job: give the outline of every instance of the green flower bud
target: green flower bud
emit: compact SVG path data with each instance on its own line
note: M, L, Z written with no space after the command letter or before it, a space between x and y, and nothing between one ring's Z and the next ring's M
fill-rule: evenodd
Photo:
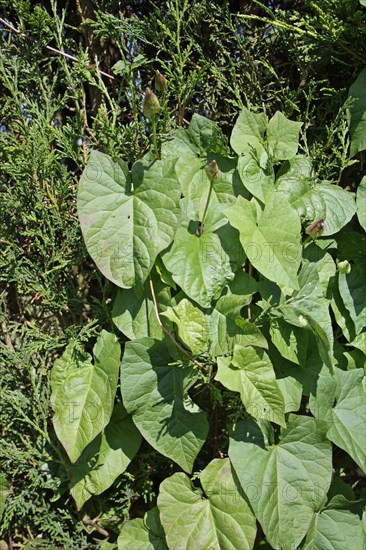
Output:
M220 176L220 171L216 161L214 160L206 166L206 171L208 176L211 180L218 179Z
M324 221L325 220L321 219L309 225L304 231L314 239L318 238L323 233L324 227Z
M162 92L166 90L167 88L168 82L165 76L157 70L156 69L155 80L155 87L157 91Z
M152 117L160 112L160 105L159 101L157 97L150 89L151 88L146 88L145 93L145 95L143 103L143 113L146 118L152 118Z
M338 263L338 268L339 272L345 274L349 274L351 271L351 267L350 263L346 260L345 260Z

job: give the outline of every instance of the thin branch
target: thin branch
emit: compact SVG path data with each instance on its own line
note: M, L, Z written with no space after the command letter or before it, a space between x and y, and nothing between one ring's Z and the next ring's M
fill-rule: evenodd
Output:
M30 41L37 43L37 41L32 38L28 35L22 32L11 24L7 22L7 21L0 17L0 22L9 29L14 32ZM77 62L80 60L76 57L68 54L58 49L48 45L46 45L45 48L50 51L71 60L72 61ZM116 79L114 76L99 69L100 74L112 80ZM89 64L89 68L93 65Z
M156 297L152 280L150 275L150 288L152 296L154 307L155 315L158 323L165 335L167 335L178 349L191 361L202 370L207 373L209 373L208 367L207 368L194 358L178 343L170 332L163 326L159 313Z
M1 323L1 327L3 334L6 346L10 351L15 353L15 350L10 337L5 321L2 321Z

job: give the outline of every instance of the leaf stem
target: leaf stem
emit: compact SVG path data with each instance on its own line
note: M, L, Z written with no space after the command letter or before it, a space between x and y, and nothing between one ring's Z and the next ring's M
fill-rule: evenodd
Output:
M151 119L152 126L153 140L153 144L155 156L158 160L160 158L157 143L157 122L156 115L154 115Z
M210 186L208 195L204 211L203 216L201 222L200 231L200 235L202 235L204 228L204 223L207 213L208 208L210 201L212 193L213 186L213 182L214 178L211 178L210 181Z
M151 275L149 279L150 281L150 288L154 306L155 315L158 323L161 328L166 336L168 336L175 346L191 361L202 370L206 373L209 373L209 369L203 365L195 359L178 343L170 332L166 329L162 323L159 312L156 297L152 280Z

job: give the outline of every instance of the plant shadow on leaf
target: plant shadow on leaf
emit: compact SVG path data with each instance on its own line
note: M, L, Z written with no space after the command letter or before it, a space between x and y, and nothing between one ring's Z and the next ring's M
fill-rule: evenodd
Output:
M70 463L67 467L72 477L70 483L70 489L83 479L88 472L95 468L99 455L99 450L102 438L102 434L99 434L86 448L83 452L81 456L75 464ZM101 464L96 467L99 468L102 466Z
M242 443L250 443L256 445L264 450L268 451L268 447L266 447L265 439L259 425L250 417L249 417L246 422L250 428L246 431L242 429L242 425L240 430L237 430L235 425L232 425L229 430L229 437L233 440Z
M201 222L199 221L190 220L187 227L188 232L193 235L199 236L198 233L201 226Z
M202 411L199 411L193 402L189 403L193 406L188 410L184 405L187 398L187 393L189 385L185 384L185 378L189 373L190 367L177 364L167 364L166 369L162 370L161 366L154 366L156 363L156 356L159 352L159 344L155 343L149 350L149 354L153 372L155 373L157 382L157 390L161 397L160 403L163 402L172 405L172 409L171 416L162 422L162 426L159 432L158 439L168 433L172 436L179 438L188 432L193 428L194 424L193 416L189 420L191 421L186 426L181 422L177 418L181 416L187 419L192 415L202 415Z

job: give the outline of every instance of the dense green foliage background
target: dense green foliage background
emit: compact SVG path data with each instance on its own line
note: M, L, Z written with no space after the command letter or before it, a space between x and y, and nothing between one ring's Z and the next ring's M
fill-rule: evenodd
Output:
M217 122L228 137L240 110L244 107L272 116L278 109L293 120L301 121L300 151L312 157L317 176L354 191L365 172L364 152L350 160L347 114L349 88L366 65L366 8L357 0L285 0L277 2L213 1L176 2L79 0L69 2L18 0L0 0L0 16L19 30L19 34L2 23L0 30L0 307L1 329L0 354L0 474L10 481L10 493L1 519L0 538L18 548L93 548L108 539L114 542L126 518L140 517L155 502L159 483L178 467L155 451L145 442L128 469L107 492L89 501L79 513L73 500L60 481L68 482L59 463L60 446L51 425L49 371L71 339L89 350L102 327L113 332L110 303L117 290L98 272L86 251L76 215L76 186L92 148L124 160L130 165L146 153L150 145L149 124L142 114L142 94L159 69L169 79L158 136L161 140L173 129L187 124L195 112ZM341 464L345 482L356 485L356 497L365 485L365 475L351 460ZM46 48L48 45L78 58L76 62ZM0 476L0 506L3 495Z

